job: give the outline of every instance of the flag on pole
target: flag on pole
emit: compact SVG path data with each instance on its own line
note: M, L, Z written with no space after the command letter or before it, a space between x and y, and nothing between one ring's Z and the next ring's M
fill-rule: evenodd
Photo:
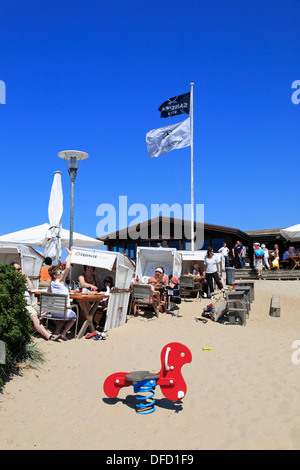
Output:
M179 123L174 125L165 126L161 128L152 130L146 134L146 140L148 152L151 158L157 157L161 155L171 151L175 149L183 148L191 145L190 130L190 118L189 118Z
M161 113L161 118L165 118L181 114L189 114L190 112L190 91L189 93L183 94L169 99L162 104L158 109Z

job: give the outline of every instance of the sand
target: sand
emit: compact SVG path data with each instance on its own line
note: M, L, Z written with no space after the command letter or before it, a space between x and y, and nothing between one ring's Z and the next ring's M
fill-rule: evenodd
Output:
M45 363L37 370L24 370L7 383L0 397L0 448L8 450L56 449L165 450L238 449L287 450L300 449L300 332L299 327L300 281L255 281L255 297L246 326L232 326L209 321L205 324L194 320L209 302L204 299L186 300L181 305L182 318L161 314L159 318L131 317L124 326L111 330L106 341L83 339L57 343L36 339L40 349L45 352ZM182 372L187 385L187 394L181 402L173 402L163 397L160 387L155 389L156 409L154 413L142 416L135 412L135 395L131 386L121 389L116 400L108 399L103 392L103 381L114 372L139 370L160 371L160 351L168 343L173 341L185 344L192 352L192 362L183 366ZM271 295L280 294L281 306L281 317L270 317L269 312Z

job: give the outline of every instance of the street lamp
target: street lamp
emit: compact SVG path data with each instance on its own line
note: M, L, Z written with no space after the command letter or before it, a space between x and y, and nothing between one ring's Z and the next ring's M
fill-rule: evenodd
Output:
M71 249L73 242L73 223L74 201L74 185L77 173L81 160L88 158L88 154L84 152L75 150L66 150L58 153L58 157L59 157L65 160L70 177L71 181L71 199L70 222L70 230L69 245L69 249Z

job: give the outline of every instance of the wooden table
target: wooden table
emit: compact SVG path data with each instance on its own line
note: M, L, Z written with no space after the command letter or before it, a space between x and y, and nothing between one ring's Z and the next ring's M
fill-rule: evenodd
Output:
M162 293L164 292L166 287L168 286L164 285L155 285L154 287L156 291L160 291L158 292Z
M205 276L197 276L193 275L194 279L194 283L197 284L198 284L202 285L204 280L205 280Z
M290 256L289 259L290 259L294 262L294 266L292 268L293 271L296 267L300 268L300 255L295 255L297 256Z
M95 330L93 323L93 317L101 301L105 298L109 296L108 294L99 294L90 292L88 293L84 293L70 293L70 298L77 301L79 303L82 312L85 317L85 320L77 336L78 339L85 335L87 328L89 328L90 332L94 332ZM86 307L87 302L92 303L90 310L88 311Z
M110 295L106 293L102 294L98 294L90 292L89 293L75 292L69 292L69 298L75 300L79 303L82 312L85 317L85 320L77 336L78 340L83 337L88 327L91 332L94 332L95 330L93 323L93 317L98 307L100 302L105 298ZM91 308L88 312L86 305L87 301L92 303ZM39 298L40 294L40 291L33 291L34 295Z

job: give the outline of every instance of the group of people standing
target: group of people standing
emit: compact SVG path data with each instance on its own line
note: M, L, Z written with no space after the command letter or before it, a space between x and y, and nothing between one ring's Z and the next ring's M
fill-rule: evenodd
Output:
M246 247L244 246L243 245L241 241L235 241L237 242L235 244L230 253L230 250L227 245L224 241L223 246L217 251L220 253L224 256L225 260L225 267L229 267L229 260L231 256L233 259L233 264L236 269L243 269L245 266L246 251Z
M267 269L271 269L280 270L280 258L279 247L276 243L273 250L268 249L265 244L260 245L257 241L253 246L254 256L254 266L256 269L259 277L263 276L262 275L262 271L265 267Z
M246 247L244 246L243 245L241 241L237 241L234 246L232 250L232 251L234 266L237 269L243 269L245 266L246 251Z
M265 244L254 243L253 250L254 248L254 265L258 272L258 275L261 276L264 268L269 270L270 269L280 270L280 256L279 247L276 243L273 250L268 249ZM284 253L282 257L282 261L287 262L291 256L296 256L300 254L300 250L292 246L290 246Z

